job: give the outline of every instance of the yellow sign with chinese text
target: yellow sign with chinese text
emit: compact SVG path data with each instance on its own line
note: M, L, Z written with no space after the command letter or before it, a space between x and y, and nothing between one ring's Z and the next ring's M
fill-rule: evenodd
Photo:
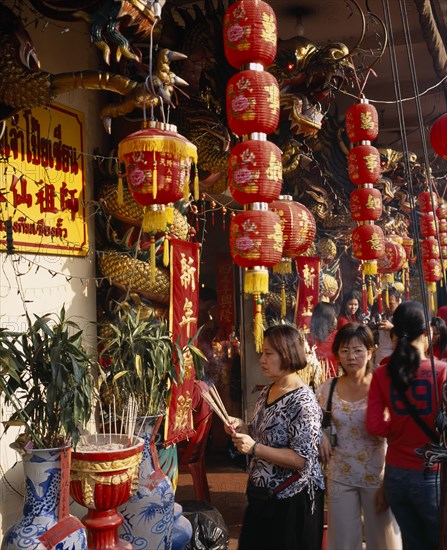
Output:
M80 112L58 104L53 104L48 107L22 111L7 121L5 130L0 141L0 251L29 252L51 254L85 256L88 252L88 235L86 219L86 198L84 156L83 116Z

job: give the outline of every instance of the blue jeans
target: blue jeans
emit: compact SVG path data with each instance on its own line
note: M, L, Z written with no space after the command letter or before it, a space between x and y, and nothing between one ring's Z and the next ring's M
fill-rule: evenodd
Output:
M426 473L422 471L405 469L387 465L385 469L384 487L387 500L400 528L403 541L404 550L436 550L438 546L440 515L439 505L440 501L440 472L431 471Z

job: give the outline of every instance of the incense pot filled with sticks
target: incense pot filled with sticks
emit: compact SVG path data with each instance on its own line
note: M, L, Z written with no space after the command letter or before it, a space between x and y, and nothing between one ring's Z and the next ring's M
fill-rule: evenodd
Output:
M104 411L100 406L102 426L108 426L106 433L81 436L78 446L72 454L72 460L70 476L70 494L76 502L88 508L88 513L82 520L87 529L89 550L130 550L134 547L118 537L118 527L125 521L116 508L126 502L137 491L140 465L144 447L144 439L134 435L137 412L135 401L130 399L119 423L119 434L115 406L109 408L108 421L106 425Z

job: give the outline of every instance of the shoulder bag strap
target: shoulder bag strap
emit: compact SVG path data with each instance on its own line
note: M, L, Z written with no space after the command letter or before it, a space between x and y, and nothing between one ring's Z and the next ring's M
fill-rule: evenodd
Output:
M332 401L334 390L339 378L338 377L334 377L331 382L328 398L326 406L326 412L331 412L332 406Z
M404 403L410 415L415 422L430 439L435 443L439 443L439 438L434 431L428 425L419 415L416 408L413 403L410 402L405 392L401 389L397 388L393 385L400 397Z

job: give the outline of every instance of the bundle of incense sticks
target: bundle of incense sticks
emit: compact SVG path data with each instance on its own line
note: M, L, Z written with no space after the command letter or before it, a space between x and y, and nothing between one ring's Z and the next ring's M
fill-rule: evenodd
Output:
M215 412L224 423L226 425L233 431L235 431L231 423L227 412L223 402L215 386L213 385L209 387L209 391L202 391L202 396L206 402L210 405L211 409Z

